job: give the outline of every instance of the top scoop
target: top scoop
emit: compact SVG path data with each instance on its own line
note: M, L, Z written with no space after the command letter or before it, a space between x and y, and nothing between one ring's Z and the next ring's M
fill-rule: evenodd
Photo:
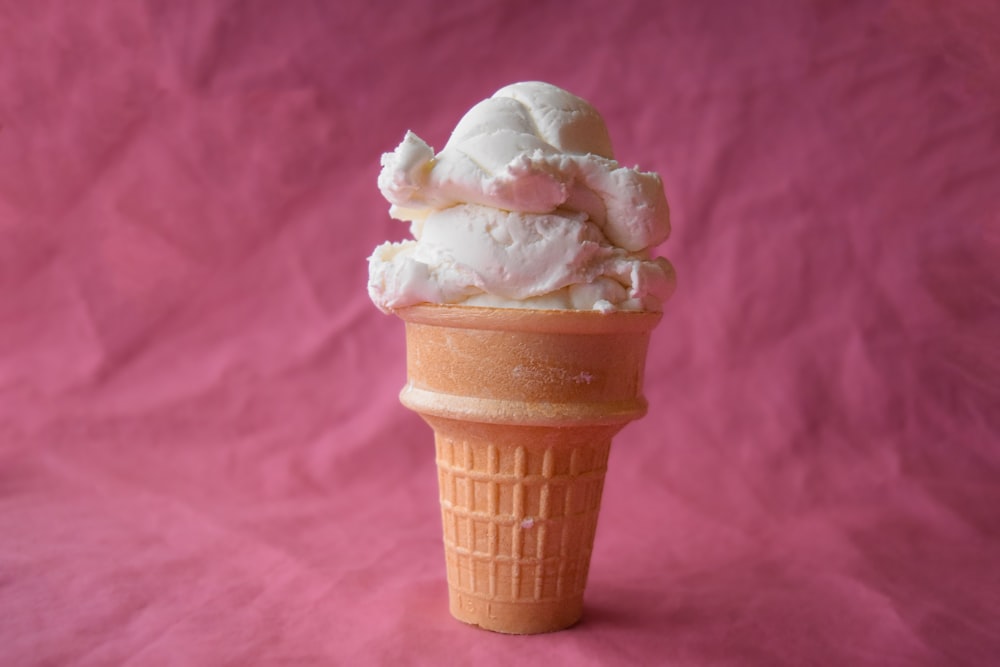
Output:
M659 311L675 286L674 270L666 259L651 257L650 250L669 236L669 211L659 176L622 167L615 161L603 119L586 101L548 83L528 82L506 86L467 112L439 154L410 131L393 153L384 153L378 184L394 218L410 222L414 240L378 245L370 259L368 291L375 304L385 312L421 303L540 309Z

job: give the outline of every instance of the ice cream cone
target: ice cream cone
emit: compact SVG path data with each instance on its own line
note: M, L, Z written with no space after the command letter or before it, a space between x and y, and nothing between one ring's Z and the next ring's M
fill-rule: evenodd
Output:
M555 311L422 305L396 311L406 323L408 382L400 396L403 405L417 412L434 428L451 614L459 620L494 631L519 634L549 632L569 627L580 619L611 439L626 423L646 413L641 384L650 332L660 318L660 313L635 312Z

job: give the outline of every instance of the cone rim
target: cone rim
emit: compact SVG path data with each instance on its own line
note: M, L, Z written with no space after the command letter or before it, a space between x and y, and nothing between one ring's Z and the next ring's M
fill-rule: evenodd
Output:
M526 331L542 333L624 333L629 332L644 333L652 330L662 318L662 311L618 311L604 312L593 310L568 310L488 307L427 303L397 309L392 312L407 323L460 328L509 331Z

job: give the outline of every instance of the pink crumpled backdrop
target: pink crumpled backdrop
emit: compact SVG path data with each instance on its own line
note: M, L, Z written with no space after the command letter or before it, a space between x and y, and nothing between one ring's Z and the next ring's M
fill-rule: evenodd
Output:
M1000 41L1000 7L994 2L543 2L170 0L84 2L0 0L0 665L356 665L360 664L595 665L996 665L1000 659ZM648 371L649 417L626 428L613 449L583 622L568 632L527 638L496 635L459 624L448 616L431 431L396 402L404 380L402 324L376 311L365 295L366 257L380 240L405 236L374 186L380 157L411 128L438 148L467 107L509 82L547 79L590 100L605 114L620 160L663 174L676 229L662 250L678 267L679 289L654 337Z

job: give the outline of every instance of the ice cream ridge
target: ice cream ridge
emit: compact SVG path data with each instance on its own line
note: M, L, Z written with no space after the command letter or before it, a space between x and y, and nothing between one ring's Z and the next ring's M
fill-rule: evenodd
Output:
M412 241L381 244L370 257L369 296L385 312L418 303L580 310L659 310L674 288L674 272L667 259L650 257L650 249L666 240L670 232L669 209L659 176L620 166L614 159L604 120L589 103L557 87L539 81L507 85L466 113L439 154L410 131L393 153L384 154L378 184L393 217L411 223Z
M409 222L414 240L379 245L369 260L369 292L376 305L406 322L407 380L399 399L433 428L450 614L461 621L500 633L531 634L568 629L584 616L584 598L612 439L627 424L648 412L642 388L649 339L675 283L672 266L651 251L669 235L669 213L659 176L620 166L614 159L602 117L585 101L550 84L531 82L508 85L464 115L440 154L410 132L394 152L384 154L378 183L394 217Z

